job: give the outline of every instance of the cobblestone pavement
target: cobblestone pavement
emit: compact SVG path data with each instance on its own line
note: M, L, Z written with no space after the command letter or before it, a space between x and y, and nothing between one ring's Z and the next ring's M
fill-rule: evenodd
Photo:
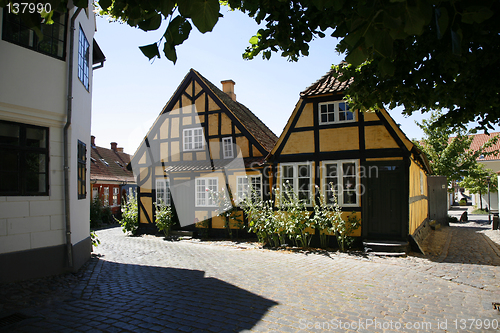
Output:
M498 230L492 231L481 216L467 223L458 223L432 232L424 245L427 255L412 255L405 258L389 258L327 252L296 252L259 249L255 246L225 242L166 241L161 237L148 236L132 237L124 235L118 227L96 232L101 243L76 283L42 306L36 304L17 312L30 317L15 325L4 327L4 331L25 332L190 332L300 332L345 331L374 332L418 331L443 332L487 331L500 328L500 313L492 308L492 302L500 302L500 250L495 242L500 240ZM0 310L5 313L16 308L4 305Z

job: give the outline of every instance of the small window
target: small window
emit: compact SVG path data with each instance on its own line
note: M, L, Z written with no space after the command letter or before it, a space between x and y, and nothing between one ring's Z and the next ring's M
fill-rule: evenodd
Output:
M86 89L89 90L89 43L81 26L80 27L79 35L78 62L78 77Z
M255 176L241 176L237 177L237 197L238 201L244 200L248 195L252 195L254 200L262 199L262 179L260 175Z
M329 124L354 121L354 112L350 111L348 103L344 101L337 101L335 102L319 103L318 107L319 113L319 124Z
M21 19L21 15L10 13L4 8L2 39L9 42L19 45L61 60L65 60L66 54L66 22L67 18L66 14L61 14L54 11L52 18L54 24L41 24L41 31L44 39L40 39L34 31L28 28Z
M295 163L293 164L286 164L281 166L281 190L284 196L288 192L289 194L298 195L298 199L303 201L307 205L311 205L312 201L312 165L309 163Z
M156 182L156 203L162 205L171 205L171 201L170 184L168 179L157 179Z
M358 161L332 161L330 162L323 162L323 168L322 172L323 176L323 189L326 199L329 204L333 204L334 200L332 195L336 194L339 206L354 207L359 206L359 196L360 186L358 178Z
M200 128L194 128L192 129L184 129L183 132L184 151L203 150L204 146L203 134L203 130Z
M218 183L218 178L197 178L196 181L196 199L195 197L197 207L214 207L217 205L216 198L213 196L217 195Z
M117 187L113 187L113 196L112 198L113 202L113 206L117 206L118 204L118 200L119 188Z
M49 130L48 128L12 122L0 121L0 195L5 196L16 196L49 195Z
M223 155L224 159L234 158L233 157L233 144L232 137L222 138L223 148Z
M79 140L78 141L78 147L77 151L78 159L78 199L86 199L86 173L87 175L86 157L87 153L86 144Z
M109 206L109 187L104 187L103 192L103 205L105 206Z

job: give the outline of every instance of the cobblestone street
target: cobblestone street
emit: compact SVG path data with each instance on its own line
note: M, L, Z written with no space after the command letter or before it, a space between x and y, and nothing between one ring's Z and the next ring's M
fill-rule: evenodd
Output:
M388 258L330 252L318 253L265 250L250 245L221 242L167 241L160 237L149 236L133 237L124 235L119 227L96 232L101 242L83 275L67 295L42 306L36 306L19 311L30 318L4 329L20 332L187 332L193 331L224 332L267 332L356 331L363 332L420 331L445 332L485 331L500 327L500 313L492 308L492 302L500 302L500 251L495 242L500 242L498 230L492 231L482 216L471 222L454 224L433 232L426 243L428 255L411 255L405 258Z

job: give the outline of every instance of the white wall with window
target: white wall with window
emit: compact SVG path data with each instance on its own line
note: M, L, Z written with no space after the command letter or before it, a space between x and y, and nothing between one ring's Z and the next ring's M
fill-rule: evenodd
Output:
M249 175L247 176L237 176L236 181L237 179L237 198L238 202L242 201L249 195L253 195L253 199L262 199L262 175Z
M196 207L214 207L218 204L215 197L218 192L218 178L196 178L195 181L195 203Z
M327 102L318 104L319 123L321 125L327 124L331 124L355 121L355 117L354 112L350 111L348 103L344 101L336 101L334 102Z
M167 205L171 205L170 183L168 178L164 178L162 179L157 179L156 182L156 203L159 204Z
M360 207L360 202L361 186L359 176L358 160L339 160L337 161L323 161L321 165L322 169L322 191L329 203L333 204L333 194L337 195L337 200L340 206L345 207Z
M183 132L183 150L186 151L190 151L203 150L204 148L204 144L203 129L201 128L190 128L188 129L184 129Z
M299 200L303 200L307 206L312 205L312 201L314 194L313 187L313 164L310 162L301 162L299 163L284 163L280 164L280 189L282 194L285 195L287 190L292 191L296 195L298 195Z

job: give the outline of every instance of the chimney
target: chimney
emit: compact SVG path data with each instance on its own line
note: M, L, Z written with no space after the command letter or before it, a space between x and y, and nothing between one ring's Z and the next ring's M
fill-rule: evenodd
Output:
M118 147L117 150L117 152L123 152L124 150L124 148L122 147Z
M95 147L95 136L92 135L91 138L91 146Z
M221 81L222 85L222 90L234 101L236 101L236 96L234 92L234 88L235 82L232 80L223 80L225 81Z
M117 150L117 143L115 142L111 142L111 149L116 152Z

